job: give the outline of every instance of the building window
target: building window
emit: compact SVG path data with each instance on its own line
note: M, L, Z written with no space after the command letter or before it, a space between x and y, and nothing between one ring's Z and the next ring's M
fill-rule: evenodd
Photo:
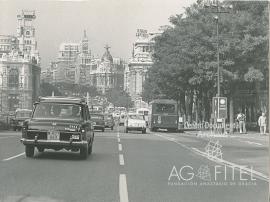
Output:
M19 74L18 69L11 69L9 72L8 86L11 88L18 88L19 86Z

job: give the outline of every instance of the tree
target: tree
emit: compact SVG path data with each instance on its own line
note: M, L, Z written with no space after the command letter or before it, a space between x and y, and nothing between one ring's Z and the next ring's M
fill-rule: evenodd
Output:
M40 96L51 96L52 94L53 91L54 93L54 95L57 96L61 96L62 94L57 87L49 83L41 83L40 88Z
M227 1L223 4L233 4L234 10L229 14L221 14L218 20L220 37L217 41L216 28L216 23L213 18L213 14L206 10L200 1L196 3L185 9L185 15L175 15L170 18L171 26L155 39L154 52L153 56L154 64L150 69L148 78L145 83L151 87L145 87L143 94L144 99L148 100L163 94L170 98L180 101L182 112L191 118L195 109L197 115L203 120L209 120L211 109L211 98L216 95L217 71L217 42L219 43L220 57L220 65L223 76L221 79L222 83L222 94L232 98L237 91L237 87L239 83L248 82L266 82L262 75L268 75L268 61L267 57L268 49L268 17L267 2L231 2Z
M128 93L122 90L115 88L108 90L107 92L105 96L106 96L108 101L114 104L114 106L119 107L125 107L127 108L132 107L132 103L131 98Z

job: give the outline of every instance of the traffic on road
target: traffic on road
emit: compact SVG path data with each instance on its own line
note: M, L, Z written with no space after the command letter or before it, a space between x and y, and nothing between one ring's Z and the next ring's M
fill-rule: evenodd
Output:
M218 136L196 131L187 131L183 133L162 129L150 130L143 115L132 112L125 115L124 126L116 117L114 126L103 131L96 127L98 120L103 120L104 116L97 117L98 112L92 113L81 98L45 97L36 102L30 119L25 120L21 131L0 131L0 138L0 201L68 201L88 202L93 201L118 201L122 202L135 201L183 201L187 202L206 201L214 197L211 201L225 202L232 201L242 202L267 201L269 175L268 158L268 137L256 134L245 136L236 135L228 136ZM151 109L149 116L151 123ZM167 109L162 104L163 109Z

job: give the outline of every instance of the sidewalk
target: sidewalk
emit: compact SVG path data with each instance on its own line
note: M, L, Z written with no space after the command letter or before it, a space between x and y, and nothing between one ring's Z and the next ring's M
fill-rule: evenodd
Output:
M203 136L212 137L248 137L252 138L261 137L269 137L269 133L263 134L265 135L258 133L260 132L254 131L248 131L248 132L244 134L244 133L235 132L230 134L224 133L225 134L216 133L213 131L184 131L184 134L188 134L200 137L205 137Z

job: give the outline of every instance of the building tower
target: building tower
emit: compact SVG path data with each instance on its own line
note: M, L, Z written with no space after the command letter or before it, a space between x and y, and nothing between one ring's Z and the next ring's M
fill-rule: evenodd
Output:
M37 63L39 63L39 56L37 48L37 42L35 36L35 32L34 21L36 18L35 11L31 10L22 10L21 14L17 16L18 22L17 33L17 37L19 41L19 48L21 55L23 55L36 62Z
M86 34L86 30L84 30L84 34L82 39L81 42L81 51L80 52L84 54L88 54L89 52L89 47L88 42L89 44L88 38Z

